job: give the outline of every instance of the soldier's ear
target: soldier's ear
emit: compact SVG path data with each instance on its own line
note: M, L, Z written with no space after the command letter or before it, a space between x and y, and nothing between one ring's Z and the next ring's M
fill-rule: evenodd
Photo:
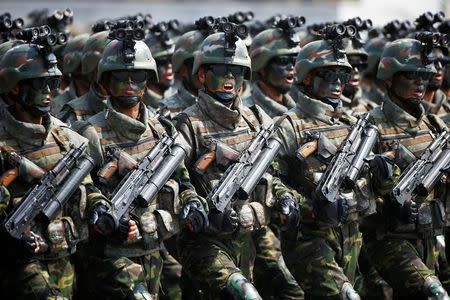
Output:
M201 85L204 85L206 81L206 70L202 65L199 69L197 74L198 78L199 81Z

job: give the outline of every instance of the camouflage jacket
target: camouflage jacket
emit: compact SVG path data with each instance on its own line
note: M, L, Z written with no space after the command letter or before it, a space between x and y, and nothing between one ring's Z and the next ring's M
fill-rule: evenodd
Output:
M443 121L434 115L425 115L425 111L422 107L423 112L422 117L418 119L411 115L394 103L387 95L382 105L371 111L371 115L380 133L378 142L373 151L380 154L396 149L396 155L393 163L399 168L397 177L413 162L417 159L435 138L435 133L443 130L446 126ZM389 235L404 238L419 238L432 235L438 235L442 233L443 222L446 220L448 214L445 213L445 205L431 193L426 197L415 197L414 201L419 204L419 220L427 220L420 225L421 221L416 224L405 224L399 221L390 224L394 226L386 226L386 220L393 220L392 215L388 212L383 210L383 206L379 205L378 213L366 222L365 227L370 228L377 232L378 236ZM375 186L378 196L386 196L390 191L389 186Z
M78 148L82 143L87 143L87 140L71 130L64 123L49 115L45 117L43 125L22 122L16 119L9 111L5 109L0 120L0 148L2 152L14 152L26 158L45 171L51 170L70 148L72 144ZM86 189L85 184L92 184L89 175L80 187L81 197L74 196L72 201L68 202L59 216L48 225L38 220L31 230L41 236L49 246L49 250L34 257L38 259L55 259L67 256L75 252L77 243L82 239L86 239L85 215L86 197ZM9 212L20 203L26 192L36 184L39 179L33 179L29 174L22 174L7 187L10 193L10 203L3 205ZM98 193L88 193L88 198L95 199L101 198Z
M224 106L200 89L197 103L185 110L176 117L178 130L183 137L187 153L185 164L189 170L190 178L199 196L205 198L222 177L228 166L238 159L239 155L247 148L263 123L272 122L271 118L258 107L249 108L244 106L240 98L236 98L231 108ZM264 207L273 206L273 199L270 188L271 184L270 176L266 175L267 180L262 180L264 188L255 188L256 192L248 200L238 201L233 206L240 217L240 229L245 232L253 230L259 224L268 224L267 213ZM199 171L198 166L202 156L210 151L215 151L215 161L204 170ZM262 205L253 204L245 205L256 200L260 201ZM206 211L210 210L207 203L203 202ZM253 211L256 216L247 216L246 214ZM254 217L254 221L246 223L244 221ZM182 202L185 196L180 195Z
M167 98L162 101L163 106L170 111L171 118L173 118L179 113L188 107L193 105L196 103L197 97L189 92L184 86L183 84L180 84L176 93Z
M284 95L283 100L283 104L278 103L266 95L261 89L257 83L254 83L252 89L252 93L251 97L244 99L244 105L249 107L256 104L262 108L269 116L273 118L277 116L281 115L286 112L291 108L295 107L295 102L292 98L288 93Z
M372 103L374 103L378 105L381 105L384 100L386 92L375 83L373 82L370 86L366 85L362 85L362 98L367 99Z
M65 104L78 97L76 94L76 88L73 82L74 81L72 81L67 89L62 93L55 97L54 98L52 102L51 109L51 113L53 116L57 116Z
M65 104L61 110L57 115L59 119L69 125L73 125L77 121L85 120L101 111L105 108L107 96L103 95L98 92L94 85L91 85L89 91L81 97L76 98Z
M449 113L450 113L449 98L441 89L438 89L435 93L433 99L431 103L424 101L423 102L424 107L427 113L435 114L439 116L443 116Z
M148 88L146 90L144 93L143 99L142 101L149 107L153 109L158 109L163 101L163 99L165 99L173 95L176 91L173 87L171 87L164 91L163 95L160 95Z
M312 194L331 160L349 133L351 127L357 119L342 111L342 106L336 110L331 106L308 96L302 92L296 86L290 91L297 105L279 118L284 118L277 133L282 142L281 150L274 166L283 182L292 187L306 197L302 212L302 222L325 226L330 226L314 217L318 215L317 210L321 209L318 203L313 200ZM361 178L354 190L339 194L340 198L345 200L348 207L348 215L340 222L356 221L361 216L371 213L369 207L369 187L365 178ZM302 146L309 141L308 136L310 132L318 132L321 137L318 141L316 150L304 156L300 151Z
M349 98L344 96L344 95L341 96L341 100L345 109L347 114L356 116L360 114L365 113L371 110L377 106L378 105L374 102L373 102L368 99L364 98L364 96L361 88L358 87L356 92L353 98Z
M105 163L105 154L108 147L114 147L123 151L136 161L140 161L158 142L166 130L157 119L153 118L151 112L142 104L139 119L133 119L119 112L108 104L107 108L80 124L79 131L82 135L88 138L90 142L90 152L99 167ZM179 225L177 220L173 215L179 208L177 204L178 184L170 179L165 190L168 195L161 195L148 207L139 207L135 210L135 214L139 220L139 229L142 239L127 242L117 239L105 239L96 237L92 238L92 250L95 254L110 257L120 256L133 257L145 255L160 248L160 241L178 232ZM108 181L106 185L98 184L106 195L110 196L128 170L118 170ZM88 204L88 210L99 203L94 201ZM101 202L109 207L109 203Z

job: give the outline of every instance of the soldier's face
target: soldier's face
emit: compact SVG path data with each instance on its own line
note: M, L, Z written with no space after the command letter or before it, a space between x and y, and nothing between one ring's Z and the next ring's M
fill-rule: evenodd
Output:
M435 90L440 88L442 86L448 63L448 58L444 55L442 50L435 47L432 51L434 55L436 58L436 60L434 64L437 71L437 72L430 81L428 85L428 88L433 89Z
M284 94L288 92L291 88L294 82L294 68L296 56L292 55L285 55L283 56L279 56L272 58L261 74L264 82L275 88L280 92Z
M42 115L49 112L51 104L52 98L52 92L58 88L60 84L60 77L40 77L36 78L24 80L19 83L19 89L17 94L21 97L26 106L30 108L33 114Z
M394 75L392 79L392 83L390 88L394 95L402 100L413 99L417 99L421 100L424 96L427 84L432 77L433 77L433 73L421 72L399 72Z
M174 80L175 78L174 73L172 67L171 57L170 56L167 56L156 59L159 80L158 85L162 86L163 88L167 88L174 84Z
M352 76L347 85L354 87L355 87L359 86L361 77L360 75L367 67L367 58L364 57L359 55L348 55L348 60L351 66L352 66L352 70L351 74Z
M217 64L213 64L201 68L199 72L199 80L206 89L211 93L218 93L216 92L231 94L234 96L237 96L243 84L245 68L241 66L231 65Z
M335 66L331 67L325 67L314 70L312 78L312 90L313 96L319 99L338 99L341 97L345 84L349 81L351 76L349 72L346 68Z
M144 93L146 87L147 77L147 72L143 70L119 70L110 72L108 83L108 91L110 96L115 97L142 97Z

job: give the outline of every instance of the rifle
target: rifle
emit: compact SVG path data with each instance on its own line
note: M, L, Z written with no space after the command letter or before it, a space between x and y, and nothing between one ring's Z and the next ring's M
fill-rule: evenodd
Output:
M414 193L420 196L425 196L430 193L443 174L446 168L448 168L450 161L450 149L446 146L450 140L450 133L444 130L425 150L421 156L404 171L399 180L392 190L391 195L391 199L402 205L411 198Z
M273 124L268 125L263 125L258 133L252 141L248 148L243 152L238 161L229 167L221 178L219 182L207 196L207 203L220 212L224 212L226 208L230 207L235 199L246 199L257 185L263 175L266 171L277 154L281 146L281 142L277 137L273 137L272 134L276 128Z
M133 211L137 206L144 207L150 206L151 202L173 173L186 155L185 150L181 145L174 143L178 133L172 135L164 134L159 143L152 149L148 153L140 162L134 162L134 167L131 170L122 180L114 191L111 198L112 208L104 214L105 219L101 221L102 232L106 235L110 235L118 228L121 217L128 211ZM124 156L119 149L112 149L110 153L112 160L118 160L122 157L127 157L127 163L128 169L133 163L130 156ZM114 171L107 167L100 170L107 170L108 176ZM111 159L107 164L111 164Z
M92 169L94 165L92 158L83 154L86 148L86 144L84 143L78 148L72 146L70 151L55 165L53 169L44 174L39 183L34 186L23 198L20 204L4 224L5 229L12 237L19 238L29 231L38 216L47 222L51 222L62 209L72 195L79 186L82 181L89 173Z
M25 180L25 181L30 182L35 179L40 179L46 172L25 157L21 156L14 152L10 153L5 153L6 159L12 168L5 171L0 178L0 185L7 187L19 176Z
M378 136L378 128L368 122L370 115L367 113L359 117L356 123L327 168L315 190L315 195L320 200L332 203L336 202L339 192L343 189L349 189L353 188L361 172L363 166L367 157L373 148Z

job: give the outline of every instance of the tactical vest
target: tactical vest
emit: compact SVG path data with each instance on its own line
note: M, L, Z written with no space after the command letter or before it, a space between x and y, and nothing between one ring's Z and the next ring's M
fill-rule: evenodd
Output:
M86 201L85 196L79 201L69 201L64 208L58 217L47 226L41 223L37 222L31 230L40 235L49 246L49 251L35 256L35 258L43 260L51 260L63 257L68 256L76 251L76 246L80 239L81 217L83 214ZM1 151L10 152L14 152L26 158L45 171L51 170L56 164L70 149L71 140L69 134L61 127L66 125L55 118L51 117L52 126L47 137L42 146L36 146L22 143L6 130L4 123L0 123L0 147ZM11 198L12 202L9 207L17 207L25 193L38 182L38 179L30 180L20 176L7 188L11 194Z
M179 226L177 220L173 217L176 198L178 193L178 185L172 179L165 185L170 189L162 191L149 207L138 207L135 211L135 215L138 219L139 228L142 238L131 242L116 239L100 240L95 240L93 244L94 248L98 255L104 255L108 257L124 256L129 257L143 256L153 251L158 251L160 248L160 240L165 239L163 232L172 235L178 231ZM92 125L96 132L98 137L103 155L108 147L118 148L126 153L138 162L159 142L159 140L166 131L164 127L157 119L151 118L147 118L147 128L141 135L138 140L132 140L126 137L109 126L107 120L108 109L87 120ZM123 178L122 176L117 173L110 179L107 186L103 186L104 194L111 195L114 190ZM165 195L164 191L166 192L171 195Z
M419 158L427 147L431 144L435 137L435 133L441 131L445 126L440 120L432 115L425 117L421 123L416 128L415 132L409 132L393 123L388 120L381 107L374 110L372 115L380 133L379 138L379 143L376 147L376 153L383 153L392 150L394 146L397 149L394 163L403 171L409 165ZM421 238L429 236L434 236L442 234L442 230L446 216L445 209L448 205L444 205L443 200L436 199L434 193L430 193L427 197L416 197L414 201L420 206L418 220L417 224L404 224L397 222L395 226L386 226L382 229L377 226L378 234L382 236L385 235L402 238ZM384 218L389 219L389 215Z

